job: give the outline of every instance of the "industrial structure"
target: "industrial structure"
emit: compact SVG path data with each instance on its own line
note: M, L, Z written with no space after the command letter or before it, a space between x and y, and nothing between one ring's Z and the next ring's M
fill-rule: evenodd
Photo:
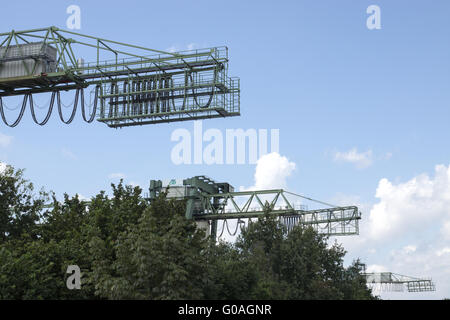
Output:
M235 192L233 187L228 183L219 183L205 176L197 176L188 179L180 180L174 179L166 181L156 180L150 180L149 197L150 202L162 192L167 192L167 199L187 200L185 216L189 219L193 219L200 225L215 239L217 235L218 220L223 220L221 235L229 220L237 219L236 229L240 226L243 219L256 218L266 214L280 216L288 231L298 224L311 226L320 233L332 236L359 235L359 221L361 214L356 206L347 206L343 207L335 206L281 189ZM325 205L329 208L308 209L305 205L296 205L288 199L288 195ZM232 236L237 231L232 232L228 231Z
M361 269L361 274L365 277L367 286L373 291L380 292L404 292L406 288L407 292L424 292L435 291L435 285L431 278L420 278L402 275L390 272L366 272L366 265L363 263L358 263Z
M435 291L435 285L432 279L418 278L397 274L390 272L382 272L378 273L362 273L366 278L366 282L369 288L375 291L403 292L405 289L409 292L422 292Z
M48 122L56 106L62 123L69 124L73 121L79 106L84 121L91 123L94 119L114 128L180 121L240 116L240 79L228 76L229 60L227 46L177 52L167 52L95 37L53 27L47 28L0 33L0 115L6 126L15 127L20 123L28 104L35 123L42 126ZM223 222L219 238L226 228L231 235L236 234L244 219L256 218L266 214L278 216L289 232L296 224L312 226L319 233L331 236L358 235L361 214L356 206L336 206L281 189L236 192L230 183L218 183L204 176L198 176L187 179L163 181L151 179L148 200L152 201L164 191L168 199L186 200L186 218L195 220L198 225L205 229L214 241L218 236L218 220ZM393 291L403 291L405 287L410 292L435 291L435 286L431 279L422 279L404 276L389 272L379 273L368 273L364 272L368 286ZM42 120L36 113L36 102L32 97L40 94L47 94L49 98L48 107ZM73 93L73 103L68 105L72 108L69 117L64 118L62 97L66 92ZM297 205L288 198L294 196L326 207L310 209L304 204ZM8 100L14 97L23 99L17 108L8 107ZM235 232L230 232L228 220L237 220ZM89 87L92 100L86 105L85 92ZM18 110L12 121L5 110Z
M226 230L230 236L236 235L238 230L245 224L244 220L261 217L267 214L279 217L281 223L285 225L287 233L291 231L296 225L310 226L320 234L331 236L347 236L359 234L359 221L362 215L357 206L334 206L325 202L317 200L281 189L245 191L235 192L233 186L226 182L217 182L205 176L196 176L186 179L150 180L149 194L144 196L150 203L164 193L167 200L175 200L186 201L185 218L194 220L199 228L203 228L214 242L223 235ZM435 284L431 279L406 276L389 272L366 272L366 264L360 264L362 270L361 274L365 277L367 286L374 291L404 292L420 292L435 291ZM287 197L292 196L328 207L326 208L309 209L305 204L297 205ZM237 220L234 230L230 230L228 223L231 220ZM50 208L54 205L46 205L45 208ZM218 221L223 222L220 229Z
M95 37L53 27L48 28L0 33L0 114L4 123L11 127L18 126L29 103L33 120L40 125L45 125L49 120L56 102L61 121L67 124L72 123L79 102L83 118L87 122L92 122L95 118L113 128L168 122L236 116L240 115L240 79L228 77L228 47L218 47L178 52L167 52ZM45 117L39 120L36 114L33 94L48 93L50 100ZM12 120L8 120L4 110L8 108L5 97L24 96L18 115ZM65 119L62 111L61 92L70 91L74 93L73 108L70 116ZM91 86L94 98L89 107L85 105L84 90ZM85 63L89 59L94 62Z
M244 224L243 220L260 217L266 214L278 216L288 232L296 225L312 226L318 233L330 236L359 235L359 222L361 214L356 206L336 206L317 200L281 189L235 192L233 186L228 183L219 183L205 176L196 176L188 179L154 180L150 180L149 197L150 202L159 196L161 192L166 192L166 199L186 200L186 218L195 220L198 226L204 228L214 241L222 236L225 230L232 236L236 235L238 230ZM389 272L377 273L366 273L364 263L362 269L368 287L377 291L401 291L416 292L435 291L435 285L431 279L409 277ZM296 205L287 196L292 196L325 206L326 208L309 209L305 204ZM237 220L234 230L229 230L228 220ZM222 221L221 228L218 228L218 221Z

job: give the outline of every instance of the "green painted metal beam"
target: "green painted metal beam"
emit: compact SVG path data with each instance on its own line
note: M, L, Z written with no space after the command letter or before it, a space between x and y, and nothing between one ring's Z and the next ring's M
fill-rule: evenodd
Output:
M228 49L224 47L207 48L182 52L168 52L87 35L54 27L0 33L1 40L0 50L4 50L0 58L0 67L15 59L23 63L24 74L16 77L0 78L0 99L4 97L85 88L100 85L101 89L98 96L102 107L97 116L97 120L114 128L156 123L235 116L240 115L240 88L239 79L228 77ZM50 46L56 50L55 69L39 74L36 66L46 58L42 56L34 57L35 63L30 67L24 62L28 57L24 54L13 57L6 56L12 45L22 51L22 46L37 41L42 43L41 47ZM79 56L78 47L85 47L84 53L93 56L95 60L82 65L78 63ZM151 112L142 112L148 103L157 105ZM131 113L131 106L141 111ZM167 104L173 104L173 108L165 110ZM107 54L114 55L114 59L107 58ZM107 114L105 108L114 111ZM132 86L137 90L125 89ZM202 102L202 97L210 95Z

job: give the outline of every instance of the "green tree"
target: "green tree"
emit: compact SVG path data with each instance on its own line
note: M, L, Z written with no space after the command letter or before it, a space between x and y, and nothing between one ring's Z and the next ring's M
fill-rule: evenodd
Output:
M43 211L43 203L50 198L42 191L35 195L32 184L23 178L23 171L7 167L0 175L0 299L374 299L361 274L361 263L357 260L347 268L342 265L346 251L338 244L328 245L327 238L308 227L298 226L288 233L276 217L267 214L245 227L235 243L213 243L193 221L185 218L185 201L168 201L164 192L150 204L141 196L142 190L138 187L125 186L121 180L117 186L113 184L111 199L103 190L87 204L76 195L72 198L65 194L60 204L52 194L53 202L51 209ZM66 286L68 265L78 265L83 273L81 290L69 290Z
M208 248L207 261L207 265L205 277L206 280L204 289L205 299L220 300L242 300L249 299L248 293L251 292L258 282L258 271L255 265L249 263L248 257L243 254L232 244L225 242L221 242L217 244L211 244Z
M94 284L90 280L93 261L89 251L89 244L93 236L97 236L109 243L115 243L119 235L130 225L137 222L138 218L147 206L140 195L141 191L139 187L123 186L122 180L118 186L112 185L113 196L110 200L103 191L94 198L89 206L82 202L77 195L71 198L65 193L63 203L57 202L54 195L52 209L42 212L42 205L49 197L42 191L37 198L33 193L33 185L23 178L23 170L15 170L9 166L0 176L1 239L0 246L0 299L96 299ZM79 265L83 274L81 290L70 290L66 288L67 270L68 265ZM109 258L115 259L114 255Z
M248 298L266 299L372 299L373 297L358 269L358 264L354 264L348 268L343 267L343 258L346 252L341 246L335 243L330 248L327 243L327 237L319 234L311 227L297 226L288 233L284 227L277 218L266 214L243 230L235 245L238 252L245 257L249 265L256 266L258 280L248 293Z
M0 243L12 239L18 239L25 236L33 238L37 238L37 231L36 224L40 218L40 212L42 205L47 199L47 194L41 190L37 196L34 192L34 187L32 183L24 179L23 174L23 170L16 170L11 166L7 165L0 173Z
M116 259L111 261L107 251L107 243L98 237L94 237L91 242L91 253L94 258L92 278L96 285L96 294L111 299L200 299L204 297L203 290L206 271L206 256L208 241L203 231L198 229L193 221L185 218L185 202L166 201L165 194L161 194L144 212L138 223L129 227L127 231L122 233L113 246Z
M259 218L257 222L250 223L247 227L243 229L235 244L236 250L242 254L247 260L247 264L256 268L257 282L247 294L249 299L284 299L289 285L280 276L280 272L279 268L282 260L281 251L286 231L283 225L274 217L267 214L263 217Z

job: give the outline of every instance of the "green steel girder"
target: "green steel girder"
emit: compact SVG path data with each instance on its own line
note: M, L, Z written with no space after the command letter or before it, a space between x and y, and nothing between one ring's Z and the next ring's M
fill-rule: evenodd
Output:
M0 46L5 49L4 53L0 60L2 63L11 44L11 40L14 39L14 45L21 47L16 35L21 35L21 39L26 43L31 43L24 38L30 37L42 41L42 47L45 44L55 46L58 52L58 61L63 73L77 75L82 75L78 77L84 80L101 78L106 75L111 76L125 75L130 74L130 70L125 67L140 65L140 68L133 67L131 74L173 70L187 68L194 72L197 67L216 65L224 66L228 61L227 52L224 56L220 53L227 48L210 48L199 51L184 53L167 52L90 36L53 27L21 31L13 31L6 33L0 33L0 38L5 37ZM78 59L75 55L72 46L75 44L91 47L97 49L97 58L96 62L81 66L77 64ZM128 49L138 49L144 51L144 54L139 55L121 50L113 50L106 43L122 46ZM116 59L113 61L103 61L100 52L108 51L116 53ZM64 33L75 35L83 39L93 40L95 44L64 37ZM150 52L154 56L147 56ZM52 77L53 73L46 76ZM139 58L132 60L129 58ZM120 53L121 58L117 57ZM97 83L100 81L96 81L92 83ZM29 76L33 76L30 72Z
M435 286L434 282L430 279L412 277L389 272L369 273L365 272L361 274L366 278L367 284L373 288L377 287L382 290L391 291L403 291L404 287L410 292L418 292L435 291Z
M198 176L183 180L183 187L187 193L173 199L186 201L186 209L185 214L186 218L196 221L211 221L211 233L214 239L217 233L217 221L221 220L258 218L266 214L277 216L281 218L289 219L290 225L286 225L289 232L294 225L299 224L312 227L321 234L332 236L346 236L359 234L359 222L361 214L356 206L347 206L308 210L304 208L297 209L286 197L287 191L281 189L235 192L229 183L218 183L204 176ZM156 199L161 192L169 192L170 188L164 186L161 180L150 180L148 201ZM244 204L239 204L238 198L244 196L248 197ZM51 209L52 205L47 205L43 207ZM281 206L277 200L284 202ZM86 205L91 201L84 201Z
M343 235L354 235L359 234L359 222L361 215L357 207L353 206L334 207L311 210L303 208L297 209L294 204L290 202L287 196L288 192L281 189L235 192L229 184L217 183L203 176L197 176L183 181L185 195L181 198L187 201L185 217L197 221L209 221L214 222L220 220L257 218L266 214L278 216L286 220L288 231L296 224L310 225L320 233L334 236ZM150 185L150 200L154 199L159 193L165 191L161 181L151 180ZM214 236L217 230L212 230ZM241 202L242 197L246 197ZM313 201L313 199L304 197Z
M287 218L295 224L310 225L319 232L329 235L355 235L359 234L359 224L358 222L361 218L360 212L356 206L335 207L329 208L311 210L295 209L293 204L286 198L284 189L277 189L273 190L266 190L239 192L235 192L216 194L201 194L203 207L202 213L193 214L193 218L198 221L211 220L244 219L261 217L266 214ZM235 199L243 196L248 196L247 202L240 206ZM282 206L276 205L280 198L283 202ZM271 200L264 200L260 198L270 196Z
M145 124L233 116L240 116L240 89L239 78L228 78L228 49L224 47L207 48L182 52L167 52L86 35L53 27L0 33L0 66L14 60L22 61L26 74L18 77L0 78L0 97L13 96L85 88L92 85L101 87L98 98L102 104L97 116L97 120L115 128ZM15 57L7 56L8 50L14 46L20 50L24 44L37 43L42 47L51 46L57 50L56 71L36 74L35 70L39 61L49 58L42 53L34 56L22 55ZM94 62L80 64L75 45L96 50L90 54L96 57ZM30 67L24 62L28 59L34 59L34 64ZM146 105L154 105L155 108L144 110ZM140 112L131 112L131 108L138 108ZM201 102L202 97L206 97L207 103ZM114 59L109 59L106 55L112 55ZM136 86L138 90L133 90L131 86ZM110 111L106 111L108 101ZM171 108L166 107L171 104Z

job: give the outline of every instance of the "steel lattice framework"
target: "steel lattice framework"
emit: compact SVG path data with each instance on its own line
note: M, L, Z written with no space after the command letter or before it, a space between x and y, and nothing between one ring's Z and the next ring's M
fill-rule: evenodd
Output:
M354 235L359 234L358 220L361 218L357 206L338 207L310 210L302 209L298 209L289 201L285 195L287 192L282 189L275 189L273 190L265 190L242 192L237 192L218 194L202 194L204 206L202 213L198 213L193 216L196 220L222 220L235 219L256 218L266 214L279 216L290 231L296 224L308 225L312 226L317 232L329 235ZM246 197L247 199L244 205L239 205L237 199L241 197ZM275 205L280 197L285 201L283 205ZM261 201L261 197L268 197L272 200Z
M218 47L178 52L167 52L95 37L53 27L48 28L0 33L0 110L4 123L12 127L19 123L28 103L35 123L42 125L47 123L56 100L61 120L65 123L69 123L73 120L79 100L85 122L92 122L94 118L114 128L156 123L235 116L240 115L240 79L228 77L228 47ZM23 103L16 121L9 123L5 115L2 98L9 96L24 96ZM51 100L47 115L41 122L36 119L32 95L46 92L51 93ZM75 90L75 98L73 111L69 119L63 119L61 111L60 91ZM95 96L90 117L84 103L84 89L90 86L94 88ZM90 58L94 62L84 63L84 58Z
M356 206L333 207L309 210L304 206L296 206L288 199L287 194L295 195L310 200L314 199L291 193L282 189L235 192L232 186L227 183L217 183L205 176L198 176L183 180L183 187L170 187L166 190L161 180L150 180L150 200L156 198L160 192L168 191L168 198L187 199L186 212L186 218L198 221L211 221L211 233L215 238L217 231L217 220L248 219L260 217L266 214L278 216L286 226L289 232L296 224L312 226L319 233L332 236L359 235L359 222L361 214ZM324 204L321 201L315 201Z
M382 272L380 273L362 273L366 278L366 282L369 287L373 290L384 291L403 292L405 289L409 292L420 292L435 291L435 285L432 279L417 278L393 273L391 272Z

